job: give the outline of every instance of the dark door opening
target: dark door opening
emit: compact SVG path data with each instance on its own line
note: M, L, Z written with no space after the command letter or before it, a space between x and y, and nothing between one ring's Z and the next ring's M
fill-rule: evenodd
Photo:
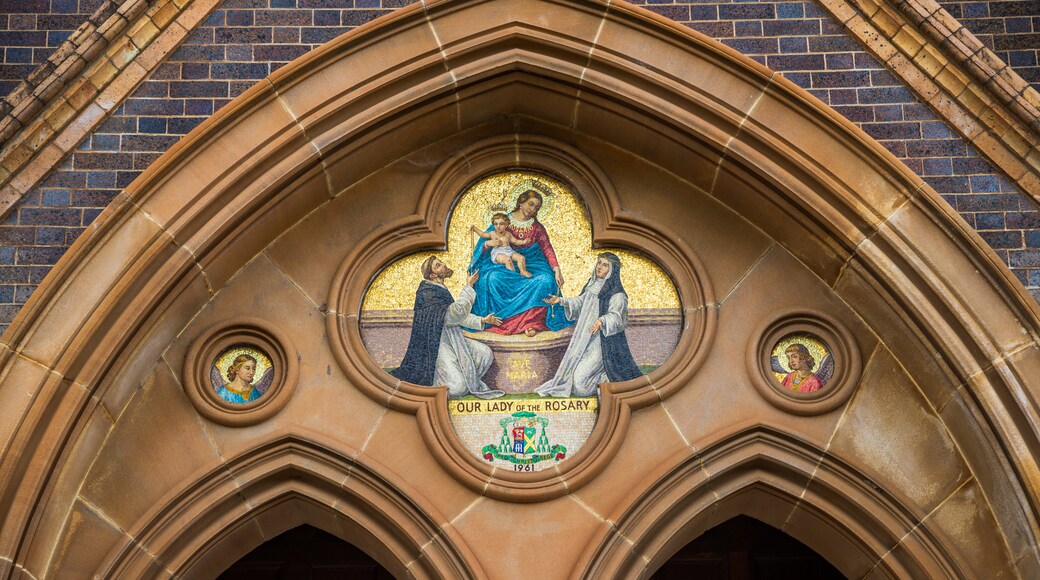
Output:
M650 578L657 580L718 579L739 580L825 580L845 578L837 569L810 548L777 529L747 516L738 516L710 530L681 549Z
M218 577L222 580L284 580L309 579L313 580L352 579L391 580L393 576L372 558L356 547L332 535L313 527L305 525L287 531L259 546L240 559Z

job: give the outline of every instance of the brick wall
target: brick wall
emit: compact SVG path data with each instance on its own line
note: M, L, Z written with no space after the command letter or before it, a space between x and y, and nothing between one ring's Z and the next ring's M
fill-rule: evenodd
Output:
M114 112L41 186L32 191L0 225L0 329L4 328L67 247L117 193L177 140L240 93L288 61L342 33L406 3L402 0L228 0ZM1040 209L998 172L812 2L721 2L647 3L646 7L717 39L777 70L847 117L879 141L932 186L983 236L1023 283L1040 300Z
M1020 0L984 2L956 0L943 0L940 4L1004 61L1008 64L1024 79L1040 90L1040 11L1040 0Z
M36 67L44 62L48 56L102 4L105 0L0 0L0 96L10 94L20 81L26 80Z

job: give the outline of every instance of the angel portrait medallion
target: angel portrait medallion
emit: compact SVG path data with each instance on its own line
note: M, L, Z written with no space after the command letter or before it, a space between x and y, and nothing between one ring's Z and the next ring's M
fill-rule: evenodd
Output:
M834 374L834 361L826 345L818 338L809 334L795 334L786 337L777 343L773 350L771 358L771 368L781 387L785 390L801 393L811 393L823 390Z
M270 358L256 347L239 345L228 349L217 358L210 370L210 379L217 396L224 401L234 404L244 404L253 402L262 397L272 385L274 372Z

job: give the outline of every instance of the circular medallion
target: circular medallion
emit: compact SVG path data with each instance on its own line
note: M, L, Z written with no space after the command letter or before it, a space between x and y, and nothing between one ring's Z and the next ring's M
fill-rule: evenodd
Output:
M239 319L211 327L194 342L185 360L183 371L183 386L189 398L200 413L214 422L235 426L249 425L265 420L279 411L288 401L296 385L298 377L297 357L285 336L264 322L256 319Z
M778 318L764 325L753 336L749 345L747 363L752 382L761 395L774 406L795 414L806 415L821 414L835 409L847 401L859 379L861 368L860 354L846 328L836 321L820 313L797 313Z

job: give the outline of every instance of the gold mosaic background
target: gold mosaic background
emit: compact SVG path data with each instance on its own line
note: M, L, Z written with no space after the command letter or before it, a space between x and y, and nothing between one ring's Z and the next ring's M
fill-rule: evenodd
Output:
M669 276L651 260L633 252L611 248L592 249L591 225L583 204L578 197L556 180L535 173L515 171L491 176L480 181L464 193L453 211L448 228L448 250L413 254L394 262L378 275L368 289L361 310L412 310L416 288L420 281L419 266L430 253L435 254L456 272L446 283L455 296L465 284L466 272L478 237L469 231L471 224L484 231L490 223L490 216L499 211L507 213L513 210L516 198L529 180L535 180L547 187L551 195L543 195L544 203L537 218L546 228L556 253L565 281L562 291L565 296L576 296L591 275L596 255L603 251L613 251L622 260L622 280L629 298L629 308L679 308L678 294Z

